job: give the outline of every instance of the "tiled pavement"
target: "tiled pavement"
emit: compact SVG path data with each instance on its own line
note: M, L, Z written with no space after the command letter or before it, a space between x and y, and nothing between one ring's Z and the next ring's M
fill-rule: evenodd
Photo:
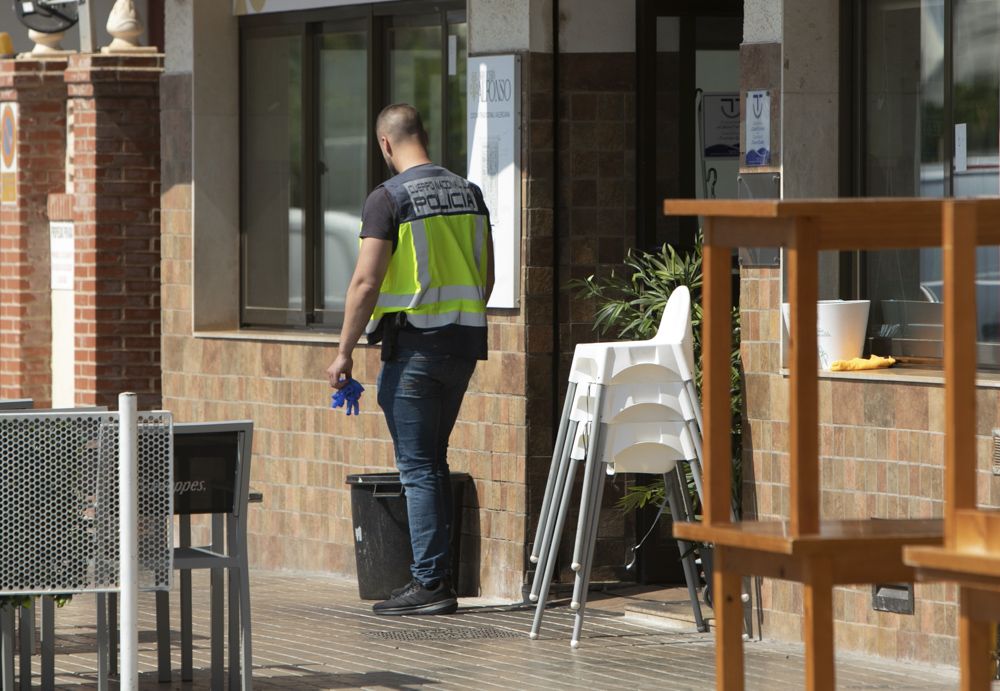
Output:
M568 644L573 617L567 606L558 606L547 612L542 638L533 642L527 638L532 612L519 607L464 600L457 616L393 618L372 616L369 603L358 601L356 585L350 581L253 571L254 689L510 689L711 689L714 685L712 636L634 620L622 615L623 597L595 599L588 611L581 648L573 652ZM57 689L96 689L92 596L80 596L57 613ZM843 655L836 661L839 689L954 689L958 683L954 670ZM170 685L156 683L152 596L140 597L140 668L142 689L209 689L208 664L207 576L195 573L195 682L183 684L179 679L179 652L174 648L174 680ZM802 688L802 647L763 641L746 645L747 688L771 691ZM179 638L177 620L173 621L174 639Z

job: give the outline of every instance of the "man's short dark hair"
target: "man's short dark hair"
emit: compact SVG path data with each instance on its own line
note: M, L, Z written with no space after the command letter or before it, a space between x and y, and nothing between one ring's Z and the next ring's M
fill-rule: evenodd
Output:
M427 134L424 128L420 114L415 107L406 103L398 103L387 106L379 114L376 121L376 133L378 137L386 136L392 143L415 138L425 145L427 141Z

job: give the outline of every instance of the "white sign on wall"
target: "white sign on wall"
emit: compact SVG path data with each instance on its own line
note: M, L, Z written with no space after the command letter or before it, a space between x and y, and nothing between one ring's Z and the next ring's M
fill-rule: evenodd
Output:
M520 102L519 57L512 55L468 58L468 178L482 189L491 216L496 280L489 307L512 308L517 306L520 298L520 244L521 240L520 207Z
M763 90L747 91L746 124L746 147L745 162L747 166L765 166L771 163L770 103L770 92Z
M74 224L70 222L60 222L52 221L50 225L51 290L74 290L74 265L75 261L74 252Z
M705 158L738 158L740 149L740 99L738 93L705 93L702 98L703 154Z

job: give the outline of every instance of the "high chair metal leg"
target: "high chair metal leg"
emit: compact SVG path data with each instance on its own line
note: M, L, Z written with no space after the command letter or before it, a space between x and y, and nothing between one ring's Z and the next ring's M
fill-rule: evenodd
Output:
M547 531L552 507L552 498L556 491L557 479L563 458L563 447L570 424L570 415L577 386L574 382L570 382L568 386L553 452L537 528L530 559L531 563L538 563L539 555L545 550L541 547L543 534Z
M572 421L564 438L560 452L549 510L543 520L545 529L541 535L535 574L531 590L529 594L529 601L537 602L543 580L551 542L555 533L554 529L557 515L562 510L563 491L572 461L570 457L573 442L576 436L578 426L578 422Z
M698 593L698 577L692 552L693 544L685 541L677 540L682 556L682 565L697 629L702 632L708 630L702 615ZM665 494L673 519L683 521L691 520L680 492L684 491L679 485L679 472L664 474Z
M684 384L690 400L692 409L693 409L698 427L698 436L701 437L701 431L703 428L703 420L701 408L697 390L694 382L690 380L685 380Z
M591 522L589 538L583 567L577 575L580 587L579 607L575 614L573 631L571 641L571 648L578 648L590 582L593 557L596 547L599 523L599 513L605 485L603 473L600 473L596 479L595 483L597 487L593 505L594 518Z
M578 525L571 568L575 571L579 571L583 560L582 553L584 546L586 522L590 504L593 500L592 494L586 490L591 487L593 476L600 471L597 467L601 462L600 454L601 414L605 390L605 386L598 384L592 384L593 413L590 423L590 432L587 438L587 456L584 474L584 490L581 495L581 500Z
M700 431L696 429L691 429L691 435L696 451L696 458L689 460L693 478L698 496L700 501L704 502L704 495L702 475L701 460L703 458L702 441Z
M536 609L530 634L530 638L534 639L538 637L538 632L540 628L557 558L560 540L568 510L576 472L577 461L570 456L566 476L563 485L552 537L545 558L544 571L541 581Z
M604 481L604 473L599 469L591 475L588 485L586 480L581 494L590 498L587 503L588 507L586 514L579 517L577 533L582 536L584 541L581 556L581 562L578 566L576 575L574 579L574 589L570 605L571 609L576 610L580 608L580 604L583 600L583 570L588 569L592 561L593 548L596 541L596 526L599 521L600 507L598 496ZM598 465L603 465L599 460ZM585 503L581 500L581 506Z

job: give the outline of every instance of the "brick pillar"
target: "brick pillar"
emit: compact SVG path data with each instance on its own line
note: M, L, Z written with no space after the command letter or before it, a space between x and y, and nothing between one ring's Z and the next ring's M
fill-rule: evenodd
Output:
M64 72L66 59L0 60L0 126L8 130L3 142L10 147L3 150L4 170L0 184L0 355L0 398L31 397L38 407L49 406L51 399L51 327L49 237L47 199L49 193L63 190L66 141Z
M126 56L125 55L71 55L65 75L72 123L70 160L73 187L76 246L76 399L78 404L116 406L116 396L124 390L138 393L140 410L161 405L160 351L160 225L159 80L162 69L162 55Z

